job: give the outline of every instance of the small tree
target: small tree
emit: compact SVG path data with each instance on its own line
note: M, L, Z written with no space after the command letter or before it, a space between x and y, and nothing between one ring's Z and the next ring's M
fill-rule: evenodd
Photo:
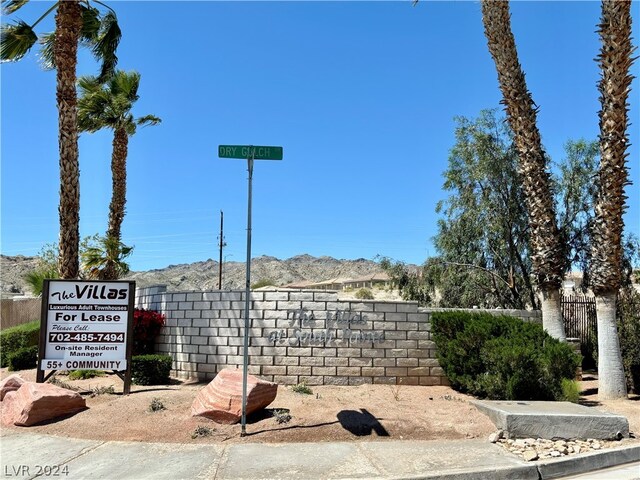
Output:
M130 271L129 266L124 260L132 253L133 247L129 247L120 242L115 237L100 237L97 244L86 249L81 255L83 262L84 271L87 278L101 280L115 280L125 275Z

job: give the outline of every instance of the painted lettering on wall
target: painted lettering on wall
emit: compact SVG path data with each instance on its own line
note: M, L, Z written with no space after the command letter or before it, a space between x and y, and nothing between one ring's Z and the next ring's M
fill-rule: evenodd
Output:
M348 341L350 344L377 343L384 341L384 331L375 331L368 329L369 321L366 315L361 312L353 312L346 310L340 310L323 312L322 317L316 317L314 312L303 309L287 310L288 328L270 331L267 337L276 344L285 344L290 346L303 345L324 345L336 340Z

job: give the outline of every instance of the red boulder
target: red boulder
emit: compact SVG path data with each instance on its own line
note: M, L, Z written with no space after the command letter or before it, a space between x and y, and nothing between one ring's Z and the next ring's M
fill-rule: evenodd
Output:
M2 409L1 416L3 425L29 426L59 417L75 413L86 408L86 401L78 393L46 383L25 382L19 389L7 393L2 403Z
M5 395L9 392L17 390L21 386L26 382L19 375L13 374L6 378L0 382L0 401L4 400Z
M192 405L192 416L203 416L211 419L218 423L227 424L233 424L240 421L242 413L242 385L243 375L240 369L225 368L215 378L198 393ZM246 409L247 415L267 407L277 396L277 384L260 379L252 375L247 376L247 404Z

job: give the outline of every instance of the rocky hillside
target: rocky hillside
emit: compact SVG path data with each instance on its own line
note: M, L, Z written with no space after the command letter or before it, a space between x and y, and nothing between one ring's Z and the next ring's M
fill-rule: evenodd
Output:
M16 256L10 256L0 255L0 292L5 293L17 294L28 293L29 291L24 280L25 275L36 268L38 264L38 257L29 257L20 255Z
M379 265L372 261L363 259L351 260L340 260L329 257L315 257L308 255L300 255L284 260L266 256L259 257L252 260L251 284L264 280L270 280L276 287L296 282L307 281L315 282L338 277L345 278L355 278L380 271ZM188 264L172 265L165 268L147 271L133 272L126 278L135 280L138 286L142 287L151 285L164 284L171 290L216 289L218 285L218 261L210 260ZM0 256L0 273L1 289L3 293L27 293L28 289L23 279L25 274L37 266L37 257L13 256ZM243 289L245 284L245 264L241 262L228 262L223 265L223 289Z

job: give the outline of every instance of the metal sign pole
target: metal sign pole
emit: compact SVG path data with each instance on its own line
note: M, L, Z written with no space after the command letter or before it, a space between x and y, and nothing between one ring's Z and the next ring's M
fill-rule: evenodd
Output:
M247 245L246 274L244 328L243 368L242 402L241 437L246 436L246 414L247 392L248 364L248 350L250 319L249 320L250 300L250 283L251 261L251 231L252 209L252 183L254 156L254 151L252 146L247 160L248 164L248 208L247 231Z
M245 299L243 361L242 409L241 426L241 437L246 436L246 417L248 366L248 353L250 320L249 316L250 306L251 257L251 234L252 230L251 226L252 216L252 181L254 160L282 160L283 156L283 148L279 146L228 145L218 145L218 156L221 158L228 158L247 159L248 167L248 205L247 238L246 279Z

